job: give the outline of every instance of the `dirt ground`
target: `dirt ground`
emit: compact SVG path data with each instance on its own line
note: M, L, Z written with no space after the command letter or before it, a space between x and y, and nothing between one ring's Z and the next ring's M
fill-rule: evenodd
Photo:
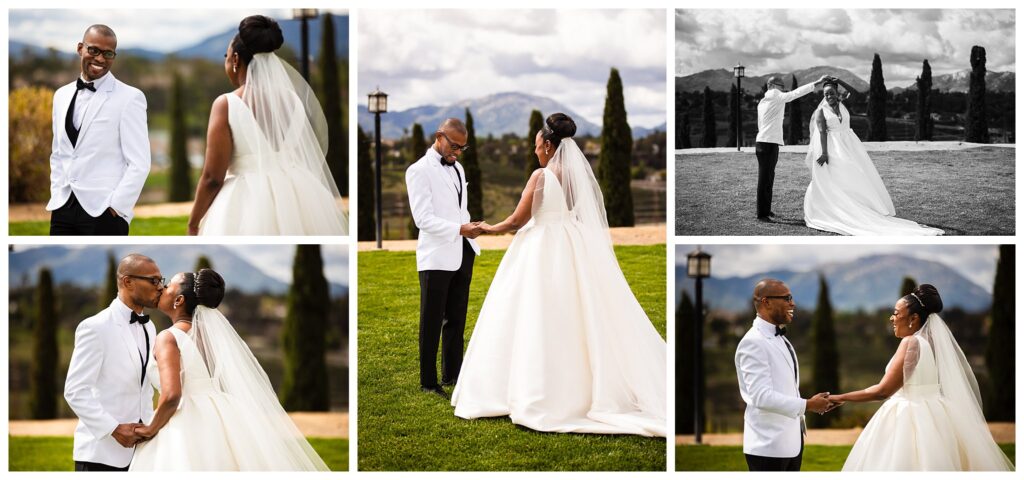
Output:
M647 245L666 244L668 239L665 224L656 224L654 225L644 225L633 227L620 227L610 228L613 245ZM507 234L495 236L485 235L476 238L477 242L481 249L507 249L515 235ZM382 242L383 251L411 251L416 249L417 240L396 240ZM358 245L358 251L369 251L376 250L376 241L360 241Z
M809 429L806 444L821 445L853 445L863 428L854 428L852 429ZM996 443L1015 443L1015 424L1007 422L993 422L988 424ZM703 444L715 446L739 446L743 444L742 433L730 433L726 434L704 434L702 440ZM676 439L676 445L694 445L694 435L678 435Z
M289 414L304 436L310 437L333 438L349 438L349 414L345 412L293 412ZM15 420L9 421L9 436L72 436L78 420L74 419L60 419L37 421Z

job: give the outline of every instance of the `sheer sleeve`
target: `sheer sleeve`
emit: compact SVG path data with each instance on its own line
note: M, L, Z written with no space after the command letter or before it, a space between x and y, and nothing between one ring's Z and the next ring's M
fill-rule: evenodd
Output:
M907 339L907 349L905 355L903 367L903 383L907 384L917 365L920 357L920 346L918 338L915 336L909 336Z

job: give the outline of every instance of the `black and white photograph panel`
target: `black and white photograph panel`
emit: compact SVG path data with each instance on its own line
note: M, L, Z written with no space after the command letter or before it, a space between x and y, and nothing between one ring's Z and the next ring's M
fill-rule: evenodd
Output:
M676 235L880 235L884 236L1009 235L1015 234L1015 13L1012 9L844 10L679 10L675 11L675 173Z

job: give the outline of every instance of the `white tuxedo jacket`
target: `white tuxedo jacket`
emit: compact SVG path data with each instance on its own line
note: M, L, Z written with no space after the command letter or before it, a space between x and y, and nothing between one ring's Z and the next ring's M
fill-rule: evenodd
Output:
M795 349L791 357L783 336L775 336L775 326L757 316L752 326L738 344L735 357L735 363L741 397L745 403L743 447L743 453L767 457L790 458L799 455L806 403L799 394L799 364L796 365L797 375L794 381L794 369Z
M130 223L133 217L133 210L150 170L151 158L146 115L147 104L143 92L117 80L112 73L106 73L111 77L100 84L87 106L79 132L77 144L73 147L65 129L65 120L71 100L76 91L76 82L60 87L54 94L52 122L53 136L50 163L51 198L45 209L52 212L64 205L73 192L87 214L97 217L111 207Z
M142 381L142 364L138 343L129 328L131 310L116 297L108 308L81 322L76 329L74 347L64 389L64 397L79 419L74 435L73 460L99 463L117 467L128 466L135 449L122 447L111 435L118 424L139 422L150 423L154 413L153 405L154 387L159 389L159 375L152 354L156 333L152 321L144 325L149 337L149 358L145 381Z
M463 255L463 238L460 234L460 226L471 221L467 206L468 192L465 173L460 163L456 162L453 167L446 167L440 164L441 155L430 146L425 155L406 170L406 182L412 216L419 232L416 254L418 271L433 270L454 271L460 268ZM462 180L462 198L460 204L453 176L445 169L456 168ZM467 239L477 255L481 253L474 239Z

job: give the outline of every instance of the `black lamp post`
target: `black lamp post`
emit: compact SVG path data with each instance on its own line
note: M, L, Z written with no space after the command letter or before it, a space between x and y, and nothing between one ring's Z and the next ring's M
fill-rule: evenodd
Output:
M293 18L301 20L301 65L303 78L308 82L310 81L309 50L309 34L308 21L319 16L318 9L304 8L293 9Z
M687 254L687 276L695 279L695 296L697 311L697 317L694 326L694 343L693 347L694 355L694 421L695 443L700 444L702 440L702 433L704 422L704 384L703 351L702 347L703 341L703 333L704 315L702 293L702 281L711 275L711 256L705 252L701 251L699 245L696 251Z
M741 80L745 75L745 67L739 63L734 68L734 75L736 79L736 91L737 89L736 107L737 129L736 133L737 145L737 151L739 151L742 144L742 114L741 103L742 97Z
M387 94L381 91L380 92L379 87L372 92L368 94L368 111L374 114L375 122L375 190L376 216L376 240L378 249L382 249L382 201L381 188L382 166L381 127L380 120L381 114L387 112Z

